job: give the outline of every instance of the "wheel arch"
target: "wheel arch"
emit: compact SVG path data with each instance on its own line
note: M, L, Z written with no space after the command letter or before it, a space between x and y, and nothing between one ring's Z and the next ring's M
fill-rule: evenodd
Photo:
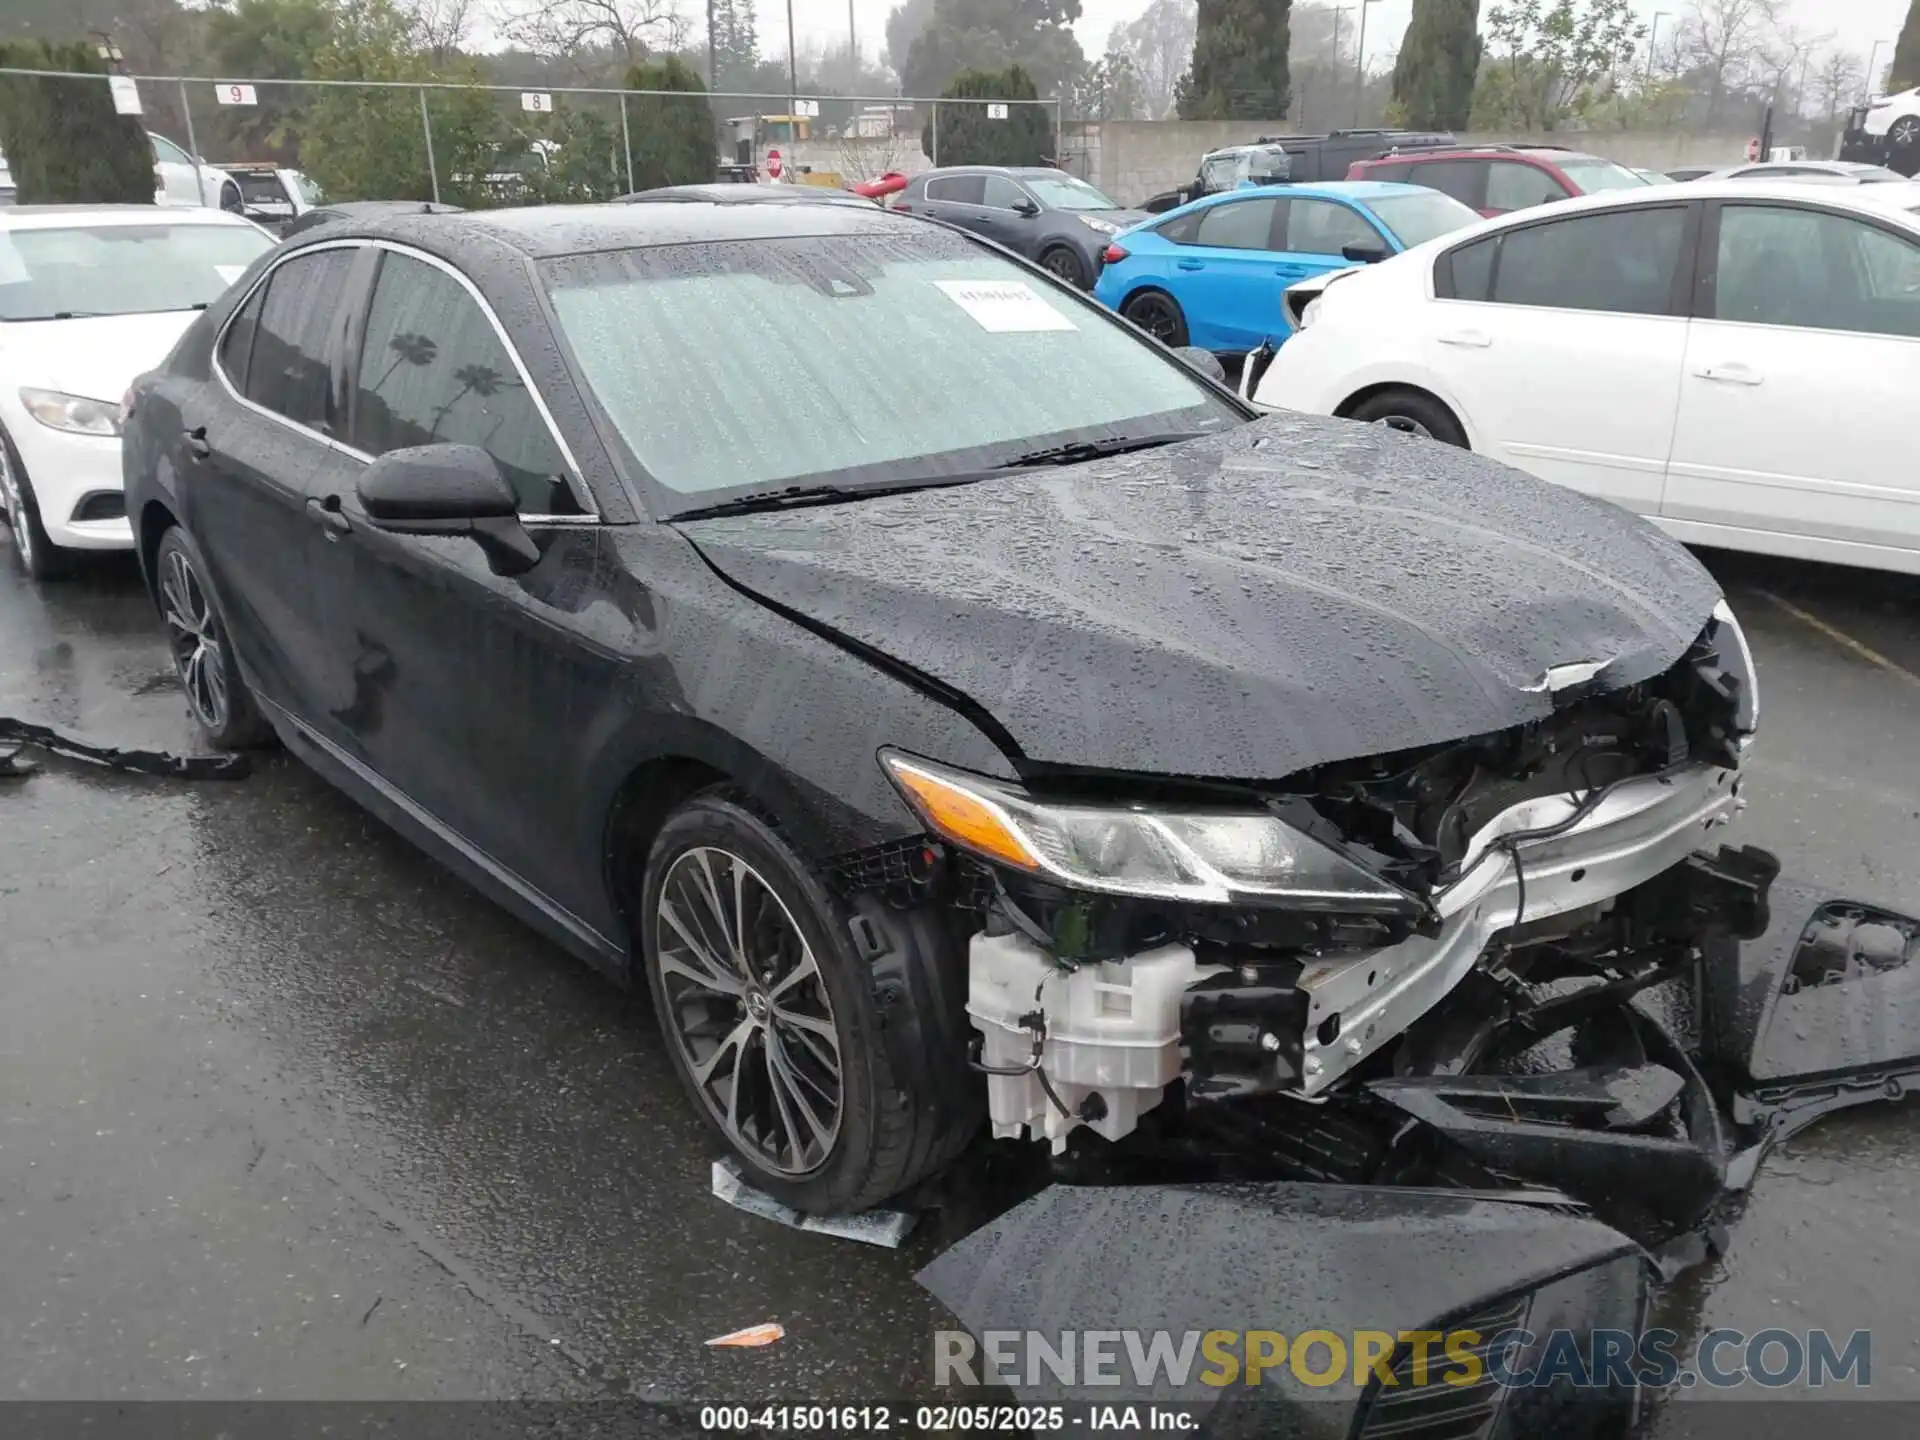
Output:
M634 927L648 854L663 825L679 806L698 792L725 786L789 842L811 866L845 846L834 821L806 798L776 764L730 734L702 722L690 720L657 734L654 746L625 756L603 812L601 849L607 898L628 939L630 961L638 960L639 936Z
M1355 410L1370 399L1389 392L1404 391L1426 398L1446 411L1467 441L1470 449L1478 451L1480 447L1477 434L1467 421L1461 408L1450 398L1431 385L1411 380L1383 380L1368 384L1354 391L1336 405L1331 413L1338 418L1351 419Z
M141 508L135 522L135 551L141 573L150 597L158 603L158 591L155 570L159 544L167 530L179 524L178 518L166 502L158 499L148 499Z

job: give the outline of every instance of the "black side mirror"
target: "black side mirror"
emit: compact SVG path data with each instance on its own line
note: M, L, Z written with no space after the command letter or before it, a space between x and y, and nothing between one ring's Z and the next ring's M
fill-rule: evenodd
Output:
M1226 379L1224 367L1216 355L1202 347L1184 346L1176 348L1173 352L1184 364L1217 383L1224 384Z
M1372 264L1388 259L1392 252L1384 246L1373 244L1351 244L1344 247L1342 252L1344 259L1361 264Z
M376 527L397 533L469 537L484 551L495 574L512 575L531 569L541 558L539 549L517 519L517 498L492 457L478 446L439 444L390 451L371 462L355 488L361 507Z
M1014 212L1025 217L1031 218L1039 213L1039 208L1035 201L1023 198L1016 201L1011 207Z

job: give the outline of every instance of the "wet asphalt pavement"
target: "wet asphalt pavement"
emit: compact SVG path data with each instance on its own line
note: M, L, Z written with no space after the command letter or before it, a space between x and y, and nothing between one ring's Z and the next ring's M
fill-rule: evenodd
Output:
M273 754L243 782L192 784L120 775L58 760L0 791L0 1398L747 1398L878 1400L929 1395L930 1334L944 1314L910 1279L941 1238L929 1230L895 1254L786 1230L729 1210L707 1194L713 1147L673 1079L647 1010L483 901L287 756ZM1731 836L1777 850L1790 874L1911 909L1920 897L1920 582L1755 559L1710 556L1759 654L1763 723L1748 812ZM1920 1110L1883 1107L1831 1119L1768 1159L1727 1255L1675 1288L1662 1308L1681 1327L1872 1329L1874 1393L1920 1399L1913 1258L1920 1241ZM91 564L76 582L36 592L0 554L0 712L117 745L196 749L158 627L129 560ZM787 1327L784 1342L757 1352L707 1350L706 1338L769 1319Z

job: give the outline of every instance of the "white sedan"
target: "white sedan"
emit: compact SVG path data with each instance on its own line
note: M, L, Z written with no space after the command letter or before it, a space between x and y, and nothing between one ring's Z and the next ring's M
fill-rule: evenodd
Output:
M1920 480L1911 419L1920 395L1920 184L1833 186L1743 180L1581 197L1459 231L1381 263L1292 288L1285 300L1296 329L1258 379L1251 397L1261 406L1375 421L1463 446L1649 516L1686 542L1920 574Z
M19 560L35 579L53 578L67 568L73 550L128 549L134 542L122 495L119 403L134 378L160 362L194 318L275 241L251 221L216 210L129 207L0 209L0 498Z

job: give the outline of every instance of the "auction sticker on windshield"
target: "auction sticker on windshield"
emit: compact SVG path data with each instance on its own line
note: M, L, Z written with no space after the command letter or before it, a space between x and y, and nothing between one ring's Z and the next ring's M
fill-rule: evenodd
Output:
M932 281L985 330L993 332L1071 331L1077 329L1073 322L1023 281L962 281Z

